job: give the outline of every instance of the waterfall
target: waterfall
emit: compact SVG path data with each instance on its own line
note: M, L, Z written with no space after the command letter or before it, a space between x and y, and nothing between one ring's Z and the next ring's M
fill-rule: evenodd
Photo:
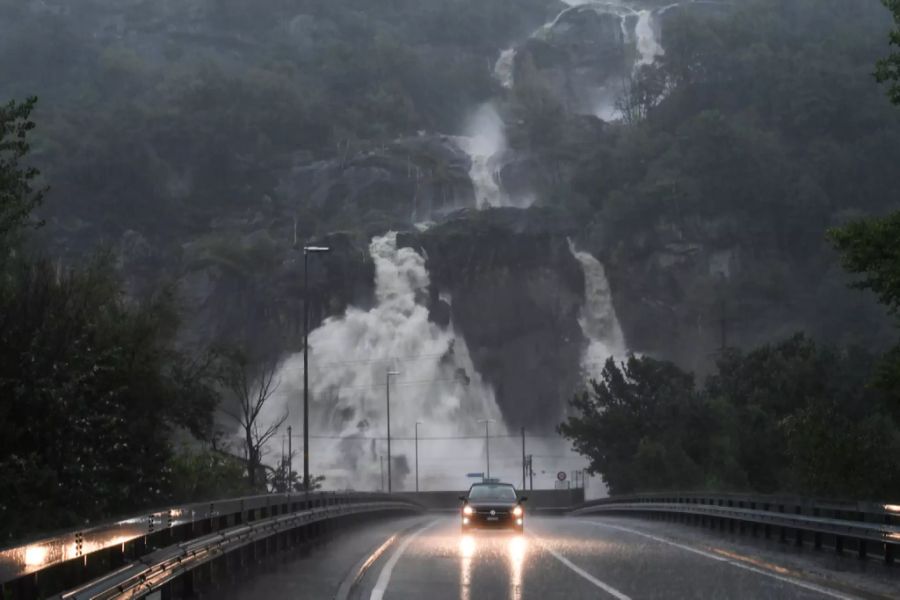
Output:
M471 463L457 465L457 469L428 469L428 489L462 489L467 486L465 472L483 466L481 434L485 431L480 419L494 419L493 434L503 433L503 423L491 389L474 369L464 340L451 327L443 328L430 321L427 305L429 278L424 257L411 248L398 248L396 232L373 238L369 250L375 265L375 306L367 311L349 307L342 316L329 318L310 334L310 469L313 474L325 474L328 489L379 489L381 482L381 457L386 455L386 380L389 369L400 373L390 378L393 489L413 488L413 433L417 420L422 437L476 436L460 445L460 440L430 440L419 445L420 463L436 462L447 456L470 456ZM281 384L262 417L268 421L289 410L294 432L301 432L303 367L302 354L293 355L282 365L278 378ZM302 470L302 453L293 460L295 470ZM275 437L271 454L281 447L281 440ZM303 440L295 437L295 449Z
M638 19L635 28L635 34L637 42L637 49L640 56L639 60L635 64L635 70L641 66L652 65L658 57L664 55L664 51L656 36L657 36L653 10L642 10L638 12Z
M510 206L514 205L503 191L500 184L500 161L506 149L505 125L492 103L488 103L479 107L469 120L466 129L467 135L456 138L460 148L469 155L471 163L469 175L472 182L476 198L476 206L479 210L492 207Z
M603 264L588 252L578 251L570 240L570 250L582 267L585 279L585 300L578 320L583 333L589 342L582 356L582 369L587 377L598 378L605 362L611 356L617 359L623 359L627 353L624 336L613 304L611 291Z
M516 48L510 48L502 51L494 67L494 74L496 78L504 88L511 89L514 83L514 65L516 53Z

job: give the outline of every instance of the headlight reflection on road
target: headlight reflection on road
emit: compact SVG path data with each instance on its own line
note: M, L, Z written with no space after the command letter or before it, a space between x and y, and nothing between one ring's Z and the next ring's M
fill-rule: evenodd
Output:
M472 571L472 561L476 548L474 538L470 535L463 535L460 540L459 549L461 560L460 589L460 600L471 600L470 592Z
M523 569L527 551L527 541L522 535L516 535L508 541L508 552L510 563L510 599L515 600L520 599L522 594L523 574Z
M460 574L460 600L473 600L471 589L474 563L478 556L494 565L496 558L505 556L509 573L509 599L518 600L522 597L524 567L528 550L528 540L522 535L510 536L503 533L498 536L477 536L469 534L461 536L459 540ZM493 566L485 568L496 568Z
M460 540L460 555L464 558L473 558L476 548L475 541L472 535L463 535Z

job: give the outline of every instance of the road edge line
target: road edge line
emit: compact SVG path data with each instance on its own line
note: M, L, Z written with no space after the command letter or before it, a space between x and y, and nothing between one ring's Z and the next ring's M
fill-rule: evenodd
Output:
M383 542L378 547L355 563L341 583L337 591L333 597L333 600L348 600L351 594L357 587L362 579L371 567L397 539L404 535L411 530L421 525L422 521L418 519L416 522L392 534Z
M685 551L691 552L710 559L729 564L736 567L769 577L818 593L841 600L857 600L858 596L848 595L839 591L793 577L783 575L727 557L718 555L658 536L625 527L592 521L584 519L576 519L574 520L600 528L606 528L629 533L678 548Z
M578 566L561 554L552 548L542 540L533 534L529 533L528 536L535 540L541 548L545 550L565 566L603 591L619 600L632 600L630 597L595 577L585 570Z
M382 600L385 592L389 584L393 570L399 560L410 544L421 534L438 523L438 519L431 522L425 525L406 537L406 538L394 552L382 568L375 585L369 597L372 600Z

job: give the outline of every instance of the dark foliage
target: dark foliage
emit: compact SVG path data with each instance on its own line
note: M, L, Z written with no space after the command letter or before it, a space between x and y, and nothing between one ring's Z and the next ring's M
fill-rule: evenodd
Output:
M42 201L45 190L34 188L34 181L38 176L38 171L33 167L21 166L20 161L28 154L30 147L26 136L36 127L30 117L36 103L37 98L30 98L22 103L10 102L4 106L0 106L0 254L6 254L10 236L18 231L31 217L32 212Z
M19 162L28 154L27 134L34 126L28 119L34 100L19 105L12 103L0 112L0 192L3 223L0 263L0 542L31 532L76 525L172 500L178 493L172 479L170 438L175 429L187 431L200 440L211 436L213 413L219 399L212 385L211 359L193 359L173 349L178 322L169 293L161 292L141 303L126 299L109 258L103 257L73 269L45 258L30 258L22 249L20 236L42 194L31 185L38 171Z
M894 104L900 104L900 0L882 0L886 7L892 11L897 27L890 35L890 44L896 48L892 51L890 55L878 61L875 75L877 80L881 83L889 83L888 94Z
M821 346L799 335L784 342L746 353L730 350L719 359L717 372L699 389L691 376L669 363L633 356L620 365L609 359L600 382L592 382L592 391L577 396L570 405L578 412L559 427L562 434L572 441L575 449L590 459L592 472L602 475L612 493L697 489L792 493L849 498L890 498L900 494L900 477L892 459L900 449L900 429L889 413L885 395L866 386L876 358L858 349L838 350Z
M172 336L178 323L165 296L137 305L124 301L117 281L102 261L77 270L62 270L47 260L18 261L6 269L0 291L0 487L0 531L3 538L27 532L74 525L171 500L170 437L174 427L186 428L201 436L211 429L210 419L217 400L203 369L172 350Z

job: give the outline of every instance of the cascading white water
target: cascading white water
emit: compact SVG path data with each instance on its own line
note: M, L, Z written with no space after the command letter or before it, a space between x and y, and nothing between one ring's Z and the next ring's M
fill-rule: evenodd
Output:
M443 328L430 321L426 302L429 279L424 257L409 248L398 248L396 232L373 238L369 250L375 265L376 306L367 311L349 307L343 316L330 318L310 334L310 395L311 473L326 475L328 489L378 489L381 485L381 457L386 455L386 379L388 370L395 369L401 374L391 377L391 422L394 489L412 488L414 423L421 422L419 432L422 438L476 436L471 440L423 440L419 448L420 463L433 467L422 471L422 484L429 489L463 489L466 485L465 473L483 466L483 445L479 437L485 431L480 419L494 419L492 435L503 434L502 420L491 389L474 369L464 340L451 327ZM301 431L302 353L290 357L280 369L278 391L267 406L262 420L270 422L288 409L295 433ZM469 458L452 468L433 469L434 465L448 455ZM281 440L273 439L270 455L280 452ZM297 471L301 459L294 458L294 466Z
M611 291L603 264L588 252L578 251L570 240L570 251L582 266L585 279L585 299L579 318L579 323L583 332L589 343L582 356L582 369L588 377L598 378L606 360L610 357L620 360L626 356L627 350L623 333L613 304Z
M665 51L659 39L659 28L655 18L677 6L696 3L716 3L702 0L687 0L660 7L642 8L643 3L638 1L564 0L567 7L549 21L532 33L531 38L548 36L567 14L575 10L588 9L598 13L615 15L619 17L623 43L635 45L636 53L632 71L635 72L642 67L654 64L658 58L664 55ZM625 87L618 81L609 81L595 91L592 103L592 114L605 121L614 121L622 119L623 114L617 104ZM503 87L510 88L514 85L513 66L516 53L515 47L502 52L495 66L494 75Z
M479 210L492 207L510 206L514 205L503 191L500 184L500 161L506 149L505 125L492 103L487 103L478 108L469 120L466 130L466 136L457 138L457 142L461 149L469 155L471 162L469 174L476 195L476 206Z
M514 67L516 52L516 48L510 48L502 51L494 67L494 74L497 79L504 88L511 89L514 83Z
M654 20L654 12L650 10L642 10L638 12L638 19L635 28L635 33L638 52L640 56L635 65L635 69L644 66L652 65L658 57L664 55L664 50L657 38L657 29Z

